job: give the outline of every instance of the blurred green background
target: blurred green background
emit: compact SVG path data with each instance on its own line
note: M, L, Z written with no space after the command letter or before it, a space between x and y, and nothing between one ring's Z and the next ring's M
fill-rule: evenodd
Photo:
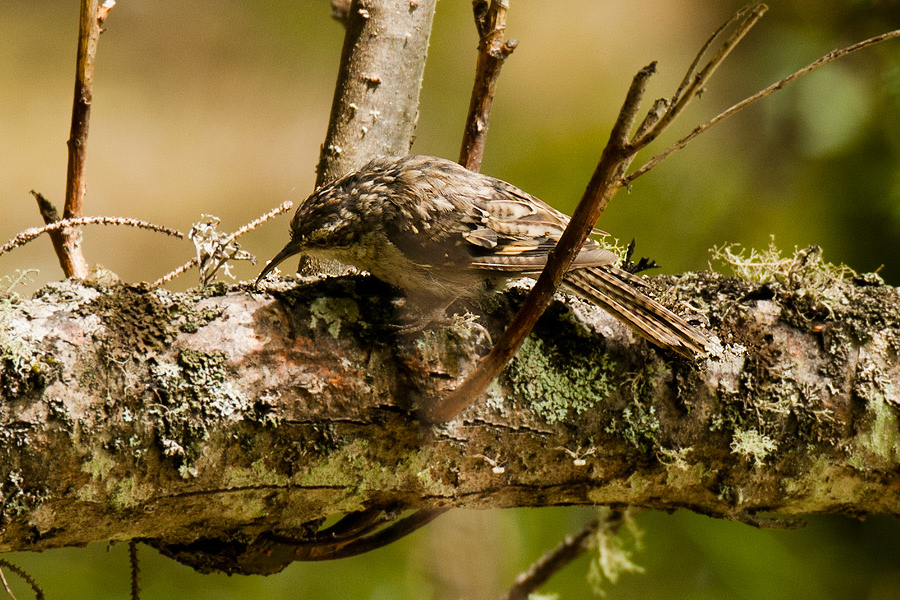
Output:
M324 137L342 41L342 27L329 19L328 1L122 2L112 12L100 42L88 154L87 215L132 216L187 230L202 212L216 214L230 231L287 199L299 202L311 191L319 147ZM668 273L708 268L708 248L728 242L763 248L772 234L781 248L819 244L827 259L864 271L879 269L890 285L900 284L900 42L894 41L832 64L713 129L615 198L599 226L626 241L636 236L639 254L654 257ZM701 43L743 0L600 0L577 3L514 0L509 16L509 34L521 43L502 73L483 169L569 212L580 197L634 72L654 59L660 63L649 94L669 96ZM803 531L763 531L685 513L640 516L646 548L635 556L647 573L627 576L606 591L609 598L861 598L896 598L900 583L900 527L894 519L814 517ZM296 564L273 578L203 576L142 549L144 598L290 597L295 598L491 598L499 596L520 570L592 516L587 508L510 511L454 511L399 544L360 558L329 564ZM31 188L61 205L72 94L78 11L77 0L3 1L0 9L0 242L40 222ZM664 140L652 152L732 104L828 51L900 26L900 3L889 0L846 0L823 3L772 1L771 10ZM475 57L476 40L468 0L441 0L437 11L414 151L456 158ZM127 548L96 546L11 557L38 578L51 598L117 598L127 594ZM85 255L130 281L153 280L193 256L191 243L136 230L92 227L85 230ZM30 267L41 270L27 292L61 276L48 239L41 239L0 258L0 276ZM241 239L244 247L265 261L286 243L288 218L284 216ZM544 586L564 598L589 598L585 557ZM259 268L243 263L234 272L243 279L255 276ZM171 286L180 290L196 282L190 274Z

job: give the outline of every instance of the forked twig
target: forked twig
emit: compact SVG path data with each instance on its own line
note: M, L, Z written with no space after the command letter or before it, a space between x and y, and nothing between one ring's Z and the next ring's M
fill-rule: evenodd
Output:
M764 4L758 3L743 8L713 35L692 64L680 87L669 103L667 108L651 126L642 126L643 130L632 142L636 150L642 149L657 138L704 88L709 79L731 52L769 8ZM691 74L702 55L725 28L742 17L744 17L735 30L722 44L701 70L694 75Z
M683 148L691 141L705 131L743 109L781 89L803 76L829 63L862 49L900 36L900 30L895 30L857 43L850 46L832 51L795 72L729 108L705 123L698 126L688 134L661 152L652 157L648 162L623 179L623 185L630 185L633 181L653 168L663 160L673 153Z
M713 33L700 49L685 74L678 88L673 96L669 101L670 105L674 105L683 96L683 92L690 83L692 78L696 72L697 66L703 57L715 41L725 30L747 14L757 6L757 3L751 3L740 9L718 28Z
M658 137L684 109L734 47L766 10L765 5L757 3L738 12L744 19L697 75L685 77L691 81L673 96L674 104L657 101L632 136L640 105L649 79L655 71L656 62L644 68L635 76L601 157L581 200L541 274L507 329L491 350L457 388L422 411L423 418L430 422L442 422L454 418L480 396L516 352L550 303L564 276L608 203L622 185L621 181L639 150ZM700 60L696 59L691 71ZM711 45L709 40L703 50ZM739 17L731 17L730 23Z
M303 561L320 561L341 559L360 555L378 549L396 541L418 530L449 510L449 508L435 508L433 509L421 509L369 535L333 542L312 543L298 542L294 555L294 560Z
M624 174L637 152L658 137L700 91L725 58L768 9L763 3L756 3L742 9L711 37L693 63L671 102L657 101L629 140L628 136L634 125L639 103L643 95L647 79L653 72L655 63L642 70L634 79L628 95L586 191L562 237L549 257L547 264L525 301L500 339L457 389L423 410L422 417L431 422L442 422L454 418L480 396L514 354L548 305L555 291L594 224L616 191L647 170L643 168L627 179ZM794 75L727 111L731 114L807 72L848 53L896 36L896 31L862 42L842 51L835 51ZM693 75L701 56L721 34L727 26L739 20L738 26L713 55L702 69ZM691 139L710 126L709 123L692 133Z
M374 529L385 522L380 516L383 509L375 507L369 509L356 511L345 516L333 526L319 532L311 538L297 540L278 535L269 535L273 541L293 548L291 561L316 562L357 556L388 545L424 527L449 510L449 508L424 508L372 533Z

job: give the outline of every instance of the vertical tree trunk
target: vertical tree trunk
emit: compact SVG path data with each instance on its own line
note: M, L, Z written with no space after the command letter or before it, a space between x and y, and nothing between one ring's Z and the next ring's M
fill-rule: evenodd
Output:
M412 143L418 114L418 103L436 0L353 0L345 23L347 28L328 131L317 169L317 187L362 166L372 158L381 155L402 155L408 152Z

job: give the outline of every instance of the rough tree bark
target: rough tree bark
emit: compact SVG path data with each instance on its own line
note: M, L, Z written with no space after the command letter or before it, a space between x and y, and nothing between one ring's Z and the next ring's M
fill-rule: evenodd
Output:
M344 20L347 29L327 136L321 151L316 187L321 186L350 171L357 169L376 156L407 154L412 143L418 116L418 100L422 82L429 39L437 0L354 0Z
M708 272L674 278L668 301L687 302L712 323L727 348L721 356L693 364L653 349L603 312L572 299L555 306L497 384L461 418L439 427L423 426L415 411L448 390L487 347L483 329L464 319L446 330L406 335L390 333L390 291L367 277L333 278L283 286L271 297L222 286L201 294L174 294L125 286L106 288L64 283L48 286L32 300L0 299L0 410L2 527L0 550L35 550L112 539L141 538L164 547L204 540L264 542L271 533L300 536L311 521L373 505L412 508L449 506L494 507L602 504L688 509L729 519L766 523L763 512L782 515L900 513L900 479L898 290L863 279L813 286L811 273L792 282L759 286ZM495 334L512 311L501 301L480 321ZM521 291L512 290L506 299L521 301Z

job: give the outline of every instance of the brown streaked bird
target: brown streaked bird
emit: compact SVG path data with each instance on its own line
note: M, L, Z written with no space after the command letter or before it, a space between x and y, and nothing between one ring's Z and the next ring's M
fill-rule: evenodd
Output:
M569 217L507 182L467 170L451 161L433 156L380 157L314 192L298 208L291 222L291 241L267 265L256 280L257 284L284 259L302 253L314 258L336 261L357 267L390 284L403 289L411 306L443 309L457 299L475 300L499 281L538 276L569 221ZM613 265L619 257L588 238L565 277L561 287L601 307L657 345L693 359L715 347L710 339L665 307L635 288L643 284L642 279Z

